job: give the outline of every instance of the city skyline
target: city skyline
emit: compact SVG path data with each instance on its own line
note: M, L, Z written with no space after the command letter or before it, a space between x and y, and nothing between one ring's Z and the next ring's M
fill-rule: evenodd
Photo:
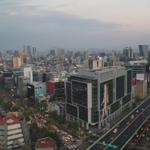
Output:
M126 46L130 46L130 45L134 47L140 44L149 44L150 33L149 30L150 20L149 11L150 13L149 6L150 2L147 0L140 1L138 2L134 0L118 1L120 0L96 0L92 1L88 0L81 0L78 2L74 0L62 0L61 2L58 0L44 0L44 2L41 0L21 0L23 1L16 0L12 1L8 0L0 0L0 17L1 21L0 26L0 50L14 48L12 49L22 48L23 45L34 45L41 49L47 49L52 47L73 48L79 48L84 49L89 48L112 49L121 49Z

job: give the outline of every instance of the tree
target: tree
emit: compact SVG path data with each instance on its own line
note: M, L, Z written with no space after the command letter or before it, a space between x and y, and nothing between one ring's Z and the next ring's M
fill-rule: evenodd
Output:
M42 138L46 137L50 137L56 141L58 148L59 149L61 145L61 142L57 133L57 132L54 131L53 133L51 130L51 132L45 128L39 128L36 123L33 123L30 129L30 133L32 142L32 146L31 144L32 150L35 146L36 140Z

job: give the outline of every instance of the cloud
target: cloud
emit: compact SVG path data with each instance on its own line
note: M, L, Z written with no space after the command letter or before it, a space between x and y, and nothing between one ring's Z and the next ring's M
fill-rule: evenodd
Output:
M87 16L83 17L76 15L72 15L68 12L64 12L56 10L50 9L52 7L46 7L40 6L38 2L35 4L31 3L27 0L27 2L23 0L13 0L13 2L9 0L0 0L0 21L1 19L0 28L0 48L15 48L20 47L25 44L29 44L34 45L38 47L45 48L54 47L52 46L59 47L78 47L112 47L109 45L121 44L121 39L126 39L129 41L131 40L130 36L126 36L127 32L124 32L124 25L109 21L105 21L99 17L98 19L92 19ZM56 8L66 7L67 3L60 2L62 3L55 3Z
M117 23L102 21L103 20L90 19L73 15L72 15L58 11L53 11L49 9L46 9L39 5L39 3L35 4L33 4L33 0L31 0L31 2L30 4L28 0L25 2L26 1L17 0L13 0L13 2L9 0L1 0L0 3L0 19L2 18L8 22L9 22L9 20L13 22L12 24L18 23L17 19L18 19L26 25L28 26L33 25L36 23L36 26L49 25L49 28L54 27L55 24L55 28L71 29L80 30L86 30L93 29L91 30L98 29L103 29L107 28L108 29L117 28L121 27L121 25ZM60 3L56 4L56 7L64 7L68 4L66 3Z
M116 30L120 29L121 25L109 22L99 21L92 19L87 19L62 13L60 12L53 12L55 11L47 13L48 12L38 12L37 14L33 13L32 15L30 14L26 14L23 12L21 13L13 12L4 16L1 16L0 19L3 20L0 24L0 48L16 48L26 44L37 45L35 46L47 48L55 46L56 47L79 47L84 45L86 48L86 45L91 47L90 44L91 43L97 39L97 34L102 35L107 32L107 34L108 34L110 30L116 31ZM87 40L87 44L86 43Z
M35 21L40 24L46 24L54 26L54 25L58 28L69 29L82 30L94 29L92 30L101 29L106 29L120 28L121 26L120 24L108 22L100 21L93 19L87 19L79 17L66 14L58 12L53 12L55 11L51 12L50 12L39 15L34 16Z

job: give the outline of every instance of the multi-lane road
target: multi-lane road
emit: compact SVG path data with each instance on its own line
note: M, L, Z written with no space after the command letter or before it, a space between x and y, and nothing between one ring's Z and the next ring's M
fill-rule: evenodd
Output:
M150 97L146 99L138 106L131 112L127 115L113 127L104 135L101 137L90 146L87 150L104 150L113 149L111 148L106 148L100 143L106 143L110 144L110 143L117 146L119 150L123 149L126 146L130 140L140 128L147 119L149 118L150 114ZM113 131L117 129L117 132L115 132Z

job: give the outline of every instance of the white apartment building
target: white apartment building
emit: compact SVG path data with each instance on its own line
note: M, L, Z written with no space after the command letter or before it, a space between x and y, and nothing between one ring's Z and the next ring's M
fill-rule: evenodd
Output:
M25 66L23 67L24 77L26 77L30 79L30 84L34 83L33 82L33 74L32 67L30 66Z
M21 114L17 112L12 112L2 116L1 114L0 119L0 147L4 148L8 150L24 147L25 145L29 143L29 135L27 125Z

